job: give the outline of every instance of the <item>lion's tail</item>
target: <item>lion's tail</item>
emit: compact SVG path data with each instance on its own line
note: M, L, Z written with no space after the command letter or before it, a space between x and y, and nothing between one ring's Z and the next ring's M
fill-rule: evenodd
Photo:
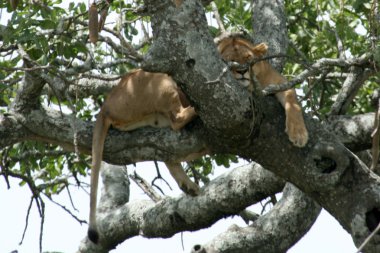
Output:
M97 198L98 185L99 173L101 165L102 159L103 154L104 144L108 130L110 126L110 121L100 112L97 117L93 133L92 148L92 163L91 180L90 203L89 227L88 232L88 237L92 242L97 243L99 239L99 234L97 228L96 220Z

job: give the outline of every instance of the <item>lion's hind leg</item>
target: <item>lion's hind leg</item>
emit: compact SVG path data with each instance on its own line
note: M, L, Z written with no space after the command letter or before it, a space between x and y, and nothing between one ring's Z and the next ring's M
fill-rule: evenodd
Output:
M180 189L187 194L193 196L197 196L199 193L199 186L193 182L192 182L183 169L183 168L180 162L170 162L166 161L165 163L170 172L172 176L176 181Z
M188 123L193 120L196 116L197 115L194 109L194 107L190 106L184 107L181 102L180 97L178 93L177 93L172 97L170 105L170 111L168 112L171 123L171 126L173 130L179 130L182 128Z
M171 122L171 126L173 130L178 130L182 128L193 119L196 115L196 113L193 107L190 106L185 108L182 107L180 111L171 117L172 121Z

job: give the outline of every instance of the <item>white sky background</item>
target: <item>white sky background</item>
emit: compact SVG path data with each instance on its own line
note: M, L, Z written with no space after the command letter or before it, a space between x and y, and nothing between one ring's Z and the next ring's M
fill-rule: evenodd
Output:
M27 187L19 187L17 180L10 180L12 189L8 190L4 179L0 177L0 253L9 253L16 249L20 253L35 253L39 252L40 219L36 205L34 203L29 218L28 229L23 244L19 245L24 228L27 211L31 197L31 193ZM163 252L167 253L190 252L192 245L205 243L226 230L233 224L245 226L244 222L238 217L221 220L209 228L200 231L183 233L183 243L186 250L182 250L181 233L167 239L147 239L140 237L129 239L111 252L115 253L128 252ZM309 233L288 252L293 253L342 253L355 252L356 249L349 234L343 230L336 220L325 211L323 211ZM44 228L43 251L76 252L81 240L85 237L87 230L87 224L81 225L63 210L46 199L46 214ZM81 219L88 220L89 204L89 195L72 187L71 192L75 206L79 211L76 215ZM150 182L156 175L155 168L153 162L140 163L135 170ZM163 164L160 164L161 172L163 176L173 188L173 192L169 192L164 183L160 184L166 192L173 196L178 196L181 192ZM147 198L142 191L131 181L131 199ZM71 208L67 192L64 191L60 196L55 196L54 200ZM1 17L1 24L7 23L7 16L4 10ZM214 174L220 174L229 170L219 167ZM252 209L257 212L261 212L261 206L257 205ZM134 168L130 165L129 173L133 172Z

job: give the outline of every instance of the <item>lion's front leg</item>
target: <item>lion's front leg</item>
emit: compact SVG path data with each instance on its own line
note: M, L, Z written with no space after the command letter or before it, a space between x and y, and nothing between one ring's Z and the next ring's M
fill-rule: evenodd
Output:
M286 115L286 126L285 131L288 135L290 140L295 146L300 147L304 147L308 141L308 132L305 125L303 117L302 110L296 99L296 94L294 90L289 90L275 94L284 107Z
M285 130L289 137L289 139L295 146L300 147L304 147L308 141L308 134L304 121L301 109L297 103L296 107L295 105L289 105L289 106L286 110L286 128Z

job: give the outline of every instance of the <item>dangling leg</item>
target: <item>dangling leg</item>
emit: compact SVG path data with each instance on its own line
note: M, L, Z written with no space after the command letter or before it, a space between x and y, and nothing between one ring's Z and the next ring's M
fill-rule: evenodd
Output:
M183 168L180 162L168 162L166 161L165 163L170 172L172 176L176 181L181 190L187 194L193 196L195 196L199 194L199 186L193 182L192 182L183 169Z

